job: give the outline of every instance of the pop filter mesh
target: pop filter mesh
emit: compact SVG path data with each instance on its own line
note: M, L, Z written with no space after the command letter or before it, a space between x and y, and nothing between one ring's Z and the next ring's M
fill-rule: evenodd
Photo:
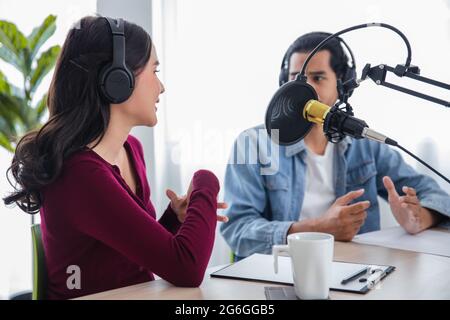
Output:
M270 102L266 112L265 123L268 134L274 139L276 131L271 131L278 128L278 143L282 145L288 145L293 144L301 140L311 129L313 124L303 118L303 109L306 103L312 99L317 100L317 95L314 89L309 85L299 80L295 80L286 83L275 93Z

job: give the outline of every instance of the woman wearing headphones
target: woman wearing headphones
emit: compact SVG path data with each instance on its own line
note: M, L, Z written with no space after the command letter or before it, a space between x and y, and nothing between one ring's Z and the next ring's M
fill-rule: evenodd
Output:
M217 220L226 221L225 217L216 215L216 209L225 207L225 203L216 203L220 185L214 174L205 170L196 171L186 196L180 197L170 190L166 192L171 201L161 218L157 221L154 207L150 200L150 190L147 180L142 146L138 140L129 134L133 127L141 125L152 127L157 124L156 105L164 88L157 76L158 59L150 37L140 26L124 21L98 17L85 17L69 32L57 62L48 97L49 119L40 130L28 133L19 141L10 169L17 183L14 192L3 200L8 204L15 203L25 212L33 214L40 211L42 233L48 278L47 298L52 299L66 299L152 280L155 274L177 286L198 286L202 281L213 247ZM70 270L76 270L78 278L74 281Z

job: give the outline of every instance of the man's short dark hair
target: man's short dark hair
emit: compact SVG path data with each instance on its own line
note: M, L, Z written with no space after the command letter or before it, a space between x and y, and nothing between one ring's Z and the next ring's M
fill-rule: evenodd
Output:
M322 47L320 51L324 50L328 50L331 54L330 61L330 65L336 75L337 79L342 79L346 72L349 67L348 62L349 58L345 53L339 40L335 38L329 41ZM297 38L291 45L288 50L286 54L287 63L288 69L292 54L297 53L306 53L310 52L321 42L330 35L330 33L322 32L311 32Z

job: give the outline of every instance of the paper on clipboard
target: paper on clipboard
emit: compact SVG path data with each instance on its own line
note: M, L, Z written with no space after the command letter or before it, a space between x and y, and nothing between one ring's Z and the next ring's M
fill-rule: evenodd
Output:
M279 273L275 274L273 266L273 256L264 254L254 254L246 258L219 270L211 274L211 277L216 277L269 282L293 285L292 269L290 257L279 256ZM362 283L357 280L348 283L344 285L340 284L343 279L366 267L370 267L374 269L381 268L387 275L395 269L393 266L373 265L361 264L333 261L331 290L359 293L365 293L370 290L365 283Z
M372 232L371 232L355 236L353 242L364 244L381 246L391 248L418 252L445 256L450 258L450 232L434 230L426 230L414 235L410 235L402 227L394 227Z

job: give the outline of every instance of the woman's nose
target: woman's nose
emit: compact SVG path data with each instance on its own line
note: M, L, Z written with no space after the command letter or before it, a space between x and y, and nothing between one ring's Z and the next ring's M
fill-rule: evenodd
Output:
M165 88L162 82L160 80L160 94L164 93L165 92Z

